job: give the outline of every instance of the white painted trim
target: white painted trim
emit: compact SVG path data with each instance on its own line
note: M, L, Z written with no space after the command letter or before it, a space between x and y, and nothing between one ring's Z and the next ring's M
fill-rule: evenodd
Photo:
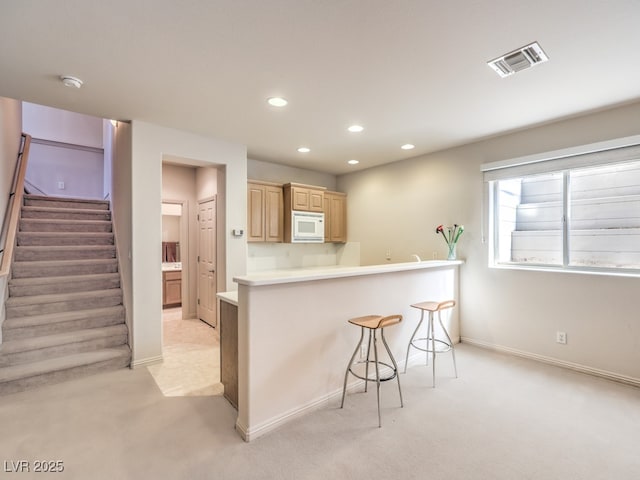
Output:
M95 153L104 154L104 148L82 145L44 139L32 138L32 143L37 144L59 148L84 151Z
M160 355L158 356L145 358L140 360L133 361L131 364L131 369L136 369L141 367L145 367L163 362L163 357L164 356Z
M490 350L508 354L567 369L573 370L579 372L634 386L640 387L640 379L582 365L524 351L462 336L461 342Z

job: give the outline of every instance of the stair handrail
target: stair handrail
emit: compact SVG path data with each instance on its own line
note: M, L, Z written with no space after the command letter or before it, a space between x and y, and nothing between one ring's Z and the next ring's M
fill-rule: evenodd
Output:
M14 247L16 242L16 236L24 192L24 184L31 140L31 136L22 132L20 148L17 157L14 172L12 184L0 234L0 252L2 255L2 259L0 263L0 277L7 276L10 270Z

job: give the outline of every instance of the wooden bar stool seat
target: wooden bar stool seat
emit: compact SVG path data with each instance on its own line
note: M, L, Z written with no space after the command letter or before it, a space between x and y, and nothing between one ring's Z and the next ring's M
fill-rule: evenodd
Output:
M441 311L453 308L456 304L455 300L447 300L442 302L428 301L412 304L411 307L421 310L421 315L420 320L408 344L404 370L405 374L407 368L410 349L413 348L426 352L427 366L430 352L432 356L432 364L433 386L435 389L435 364L436 354L445 353L451 351L452 353L455 377L458 378L454 345L441 319ZM434 315L437 311L438 324L439 323L446 340L439 339L435 337L434 326ZM425 312L428 312L428 316L426 337L415 338L424 320Z
M367 390L368 382L375 381L377 388L377 402L379 426L381 428L380 397L380 383L397 378L401 407L403 407L403 402L398 369L396 362L389 348L384 335L384 328L395 325L402 321L402 315L392 315L388 316L374 315L369 315L360 317L349 319L348 322L354 325L361 327L361 335L358 343L348 364L345 374L341 407L343 409L346 392L347 382L349 373L360 379L365 381L365 393ZM383 362L379 360L377 344L378 339L377 334L378 329L384 346L389 357L391 364ZM366 353L366 359L354 363L356 356L360 350L364 339L365 329L369 331ZM364 376L354 371L354 366L365 364L365 372ZM383 377L380 374L380 365L391 369L390 373ZM373 363L375 370L375 379L369 377L369 365ZM374 356L373 360L370 359L370 352L372 343Z

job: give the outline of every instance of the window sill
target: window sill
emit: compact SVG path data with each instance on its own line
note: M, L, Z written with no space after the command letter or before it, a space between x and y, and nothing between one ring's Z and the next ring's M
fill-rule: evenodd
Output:
M636 269L622 270L615 270L600 268L569 267L533 265L511 264L490 264L488 268L503 270L517 270L543 272L578 274L604 276L606 276L640 278L640 270Z

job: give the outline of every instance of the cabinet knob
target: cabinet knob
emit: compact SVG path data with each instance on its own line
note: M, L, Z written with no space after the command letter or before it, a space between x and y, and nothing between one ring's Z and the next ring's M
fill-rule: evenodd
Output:
M215 270L211 269L213 270L209 270L209 273L215 273Z

